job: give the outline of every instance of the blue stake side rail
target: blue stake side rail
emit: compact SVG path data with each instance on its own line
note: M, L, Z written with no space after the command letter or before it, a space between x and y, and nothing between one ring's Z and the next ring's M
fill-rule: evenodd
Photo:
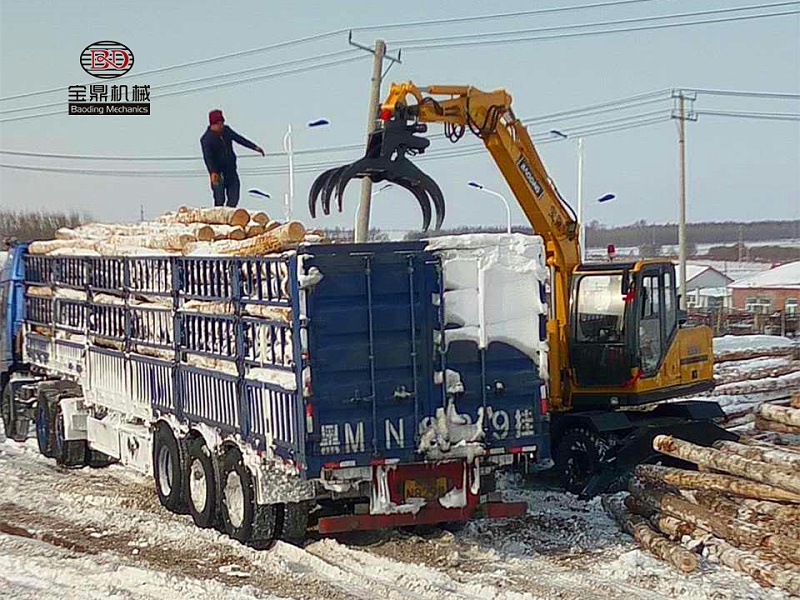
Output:
M237 434L261 450L271 443L279 456L305 466L304 414L301 381L302 366L296 256L245 258L229 257L57 257L26 255L25 260L25 283L81 292L76 298L25 295L26 353L32 362L81 379L88 389L142 418L169 414L186 423L204 423L225 433ZM191 308L190 301L228 305L223 314L210 314ZM187 363L192 357L204 357L203 367ZM268 373L268 381L261 381L250 375ZM213 366L217 364L228 366L223 371Z

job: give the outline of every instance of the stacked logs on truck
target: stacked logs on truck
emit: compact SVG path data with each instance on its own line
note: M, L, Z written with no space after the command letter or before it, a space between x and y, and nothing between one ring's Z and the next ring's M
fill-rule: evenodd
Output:
M653 441L654 450L687 464L688 469L647 464L637 466L628 483L628 496L610 496L603 499L603 505L624 531L630 533L644 550L686 572L696 569L699 563L686 555L694 553L749 575L763 586L779 588L800 596L800 444L778 445L751 437L743 437L736 441L717 441L710 447L700 446L671 436L659 435ZM765 420L792 427L800 425L800 399L790 407L760 406L757 413Z
M262 211L249 211L243 208L214 207L210 208L197 208L181 207L178 211L158 217L155 221L132 224L110 224L90 223L73 229L65 228L57 230L55 239L32 242L29 247L30 254L86 256L171 255L215 256L219 255L242 256L257 256L291 250L304 241L315 242L324 241L317 231L310 233L297 221L282 223L272 220Z

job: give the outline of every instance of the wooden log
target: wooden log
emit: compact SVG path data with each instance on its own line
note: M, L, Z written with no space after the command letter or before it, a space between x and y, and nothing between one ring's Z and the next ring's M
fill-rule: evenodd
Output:
M672 456L717 470L775 486L795 493L800 495L800 473L758 461L751 460L737 455L726 454L721 451L696 445L670 436L658 435L653 440L653 448L666 455Z
M726 541L713 536L706 536L703 542L704 546L709 549L711 555L724 565L739 572L746 573L764 587L779 587L794 595L800 595L800 576L795 571L783 568L770 562L759 559L754 553L739 549L734 547Z
M48 253L48 256L102 256L97 250L88 248L63 247L53 250Z
M796 427L791 425L772 420L766 419L757 415L756 414L755 424L755 428L761 431L772 431L776 432L796 435L800 435L800 427Z
M757 438L750 436L740 436L739 443L749 446L761 447L769 450L776 449L793 454L797 454L800 455L800 445L794 446L781 443L783 441L779 434L776 433L773 440Z
M55 250L65 248L71 248L94 249L94 241L82 239L57 239L53 240L34 241L29 244L28 251L30 254L39 255L47 254Z
M745 498L761 499L795 503L800 504L800 495L777 487L726 474L706 473L656 465L638 465L635 469L636 476L645 480L674 486L681 489L696 490L713 490Z
M43 286L37 285L28 285L26 289L26 294L30 296L37 297L53 297L54 291L52 287L48 285Z
M643 502L636 496L632 494L630 494L624 498L624 503L627 510L632 513L647 518L652 517L656 512L653 507L648 505Z
M241 208L219 207L192 208L181 206L176 213L172 213L159 217L158 221L164 223L181 223L185 224L194 223L221 224L237 226L245 226L250 220L250 216L247 210Z
M690 573L698 568L699 562L697 555L687 550L676 543L671 541L651 528L646 520L641 516L629 513L620 499L604 495L602 502L604 508L618 523L622 529L634 537L641 547L660 559L667 561L684 573Z
M800 409L800 391L796 391L794 392L793 392L791 397L790 406L795 409Z
M264 224L261 224L254 221L251 221L245 228L246 237L249 238L265 233L265 228Z
M216 241L228 239L233 240L244 240L247 236L244 227L240 226L222 225L210 225L214 235L213 240Z
M290 222L254 238L238 241L225 241L212 244L212 248L216 253L240 256L259 256L284 250L293 247L304 238L305 229L300 222Z
M692 503L672 493L657 489L647 489L635 488L631 491L637 494L644 503L651 506L657 506L662 512L692 524L730 542L739 547L764 548L794 563L800 564L800 541L792 539L781 534L776 534L752 524L738 519L733 516L719 513L719 509L723 504L715 503L713 510Z
M782 504L765 500L745 499L742 502L742 506L759 514L768 516L776 520L787 524L796 527L800 524L800 506Z
M763 403L756 408L756 416L767 420L774 421L800 429L800 409L767 403Z
M707 509L693 503L670 492L653 488L637 488L631 487L630 491L638 496L641 501L661 512L690 523L698 527L730 541L739 546L760 546L764 536L759 530L750 524L741 522L713 513Z
M709 510L714 513L731 519L735 519L739 518L739 513L740 505L724 496L720 493L715 491L701 490L693 491L693 496L697 504Z
M250 218L251 222L253 222L262 226L265 226L270 220L268 216L265 212L261 211L250 212Z
M782 450L776 446L770 449L763 446L745 445L730 441L718 441L713 444L713 447L724 452L728 452L739 455L752 460L757 460L782 467L786 467L800 470L800 453L788 452Z
M684 536L691 535L696 529L695 525L668 515L658 512L654 512L649 520L653 527L669 537L678 541L682 540Z

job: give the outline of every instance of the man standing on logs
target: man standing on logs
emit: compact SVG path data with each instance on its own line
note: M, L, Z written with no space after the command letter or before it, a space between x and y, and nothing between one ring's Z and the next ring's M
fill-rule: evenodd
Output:
M201 146L205 163L209 173L215 206L223 206L234 207L238 205L240 193L240 182L236 168L236 156L231 145L234 141L243 146L259 153L264 157L264 149L237 133L224 123L224 117L221 110L216 109L209 112L209 126L201 139Z

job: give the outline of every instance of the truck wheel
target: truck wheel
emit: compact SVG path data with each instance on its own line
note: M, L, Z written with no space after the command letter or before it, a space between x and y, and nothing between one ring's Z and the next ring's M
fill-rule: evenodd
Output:
M231 448L224 454L221 471L221 491L220 514L226 533L232 538L257 549L267 549L274 544L282 525L276 505L258 505L255 501L255 492L252 477L248 469L244 464L239 449Z
M183 459L181 449L170 427L165 424L160 424L155 431L153 447L153 471L156 489L161 505L173 512L183 512L185 505L184 483L185 479L182 471Z
M54 420L50 404L47 400L37 402L36 419L35 418L37 443L40 453L44 456L50 458L55 457L55 433Z
M308 526L309 516L311 506L311 502L300 502L298 503L287 503L283 505L283 526L280 535L280 539L295 545L301 546L305 540Z
M20 417L15 401L11 382L9 381L3 386L2 395L0 398L0 414L2 418L6 437L10 438L17 442L23 442L27 439L30 420Z
M199 437L192 440L188 445L187 460L187 476L188 480L186 484L188 510L197 526L203 528L214 526L217 517L216 486L217 486L213 458L203 438Z
M57 406L55 418L53 453L57 463L62 466L69 467L73 467L84 466L86 458L87 445L85 440L65 440L65 428L63 411L60 402Z
M600 465L608 446L595 434L589 430L582 428L568 429L562 436L557 448L555 462L557 471L561 485L569 492L579 494L585 487L591 477L600 472Z

